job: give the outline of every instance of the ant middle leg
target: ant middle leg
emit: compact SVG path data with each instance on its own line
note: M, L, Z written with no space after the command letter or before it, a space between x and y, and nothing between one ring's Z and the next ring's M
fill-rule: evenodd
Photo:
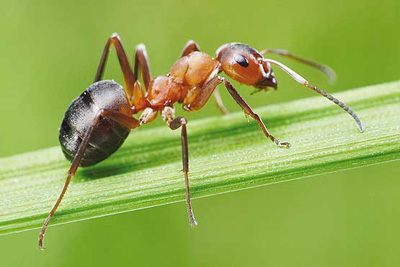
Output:
M149 85L151 81L151 74L149 65L149 61L146 48L144 44L140 44L135 48L134 70L134 74L133 72L135 82L133 91L132 95L128 96L132 105L132 109L133 113L137 113L138 111L142 110L148 106L148 101L147 103L145 91L143 91L142 87L138 79L139 72L139 68L142 74L142 77L146 92L148 91Z
M135 58L135 72L133 72L131 68L125 51L119 36L118 34L113 34L108 40L104 48L97 71L95 77L94 82L100 81L102 78L108 57L109 51L112 43L116 50L118 59L120 63L121 69L123 74L127 97L129 101L133 107L133 112L135 113L137 109L143 108L147 103L145 100L145 95L141 88L140 84L137 80L138 68L140 66L142 72L144 83L146 87L146 90L151 79L147 55L146 49L144 45L138 45L136 49Z
M183 117L178 117L174 118L174 108L169 106L165 106L162 111L162 118L166 121L168 125L171 130L175 130L181 128L181 134L182 156L183 171L184 175L186 188L186 199L189 218L191 226L196 226L197 222L194 216L191 201L190 195L189 178L188 174L189 172L189 158L188 147L187 128L186 130L187 120Z
M134 68L134 78L136 82L138 79L138 74L139 68L140 68L142 75L142 77L146 91L148 90L148 87L151 80L151 76L148 56L146 48L144 44L140 44L136 47L135 51Z

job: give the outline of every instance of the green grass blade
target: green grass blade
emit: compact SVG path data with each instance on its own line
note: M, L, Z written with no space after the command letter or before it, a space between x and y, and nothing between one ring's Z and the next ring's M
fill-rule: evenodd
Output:
M193 198L201 197L290 180L389 161L398 160L400 156L400 81L337 93L337 97L352 107L362 120L366 129L361 135L353 119L341 109L319 96L257 109L270 131L282 141L290 141L293 146L289 149L279 148L264 137L262 132L254 121L246 122L242 112L188 122L191 190ZM184 182L181 161L180 131L170 131L166 126L152 129L141 129L132 133L120 150L102 164L84 169L79 169L51 225L82 220L170 203L184 200ZM69 164L64 158L59 147L47 149L0 159L0 234L11 233L40 227L58 196L64 183ZM196 212L196 200L193 208Z

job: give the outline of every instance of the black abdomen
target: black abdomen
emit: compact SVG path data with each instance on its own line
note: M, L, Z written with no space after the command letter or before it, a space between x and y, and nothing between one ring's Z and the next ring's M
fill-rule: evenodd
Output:
M101 81L93 84L71 103L66 112L60 128L59 139L65 157L71 162L78 150L79 146L92 123L97 113L101 109L107 109L120 110L121 105L129 107L129 104L122 86L113 81ZM93 165L107 158L117 150L122 144L130 132L130 129L122 126L107 118L101 118L98 125L94 129L91 137L79 165L82 166L88 166Z

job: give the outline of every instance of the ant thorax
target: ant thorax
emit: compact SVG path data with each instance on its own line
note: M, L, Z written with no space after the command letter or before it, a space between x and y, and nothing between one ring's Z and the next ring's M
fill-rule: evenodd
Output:
M220 63L204 52L194 52L186 56L185 56L176 61L171 68L169 73L164 76L159 76L150 82L149 86L147 99L152 107L156 107L158 108L178 102L189 103L196 97L204 83L209 80L211 75L215 76L218 73L213 70L218 69Z

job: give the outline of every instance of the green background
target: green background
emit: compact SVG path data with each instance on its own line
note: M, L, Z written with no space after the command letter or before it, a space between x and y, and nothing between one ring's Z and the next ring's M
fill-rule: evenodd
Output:
M280 59L302 74L311 82L330 92L396 80L400 78L399 0L372 1L285 0L277 1L119 1L15 1L1 0L0 23L2 41L0 45L0 122L0 157L58 145L58 129L67 105L92 82L104 44L111 33L118 32L131 56L137 43L146 43L153 75L165 74L176 59L187 40L194 39L199 43L202 50L211 54L222 44L237 41L250 44L260 50L266 48L283 48L300 55L328 64L337 71L338 82L332 86L319 71L284 59ZM50 228L46 239L48 250L43 253L36 248L38 231L32 231L0 237L0 266L259 266L395 266L400 264L399 246L400 200L399 163L394 162L212 197L194 200L194 208L200 225L192 230L187 224L185 203L181 203ZM251 96L252 88L238 85L240 93L255 107L315 95L291 80L281 71L275 70L279 85L278 91ZM116 57L112 51L105 77L122 81ZM200 117L220 115L212 102L199 112L185 115L189 121ZM221 86L221 93L229 110L239 109ZM159 121L143 128L163 124Z

